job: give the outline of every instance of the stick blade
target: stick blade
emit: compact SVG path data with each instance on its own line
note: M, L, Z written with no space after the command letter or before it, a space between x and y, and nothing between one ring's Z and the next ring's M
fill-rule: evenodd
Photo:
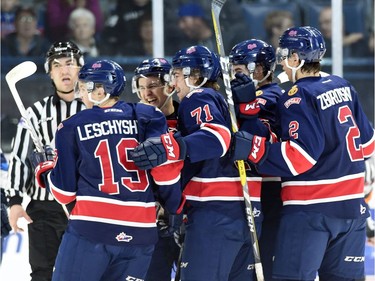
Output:
M5 78L8 84L14 84L23 79L35 73L37 69L37 67L35 63L31 61L26 61L19 64L12 69L6 74Z

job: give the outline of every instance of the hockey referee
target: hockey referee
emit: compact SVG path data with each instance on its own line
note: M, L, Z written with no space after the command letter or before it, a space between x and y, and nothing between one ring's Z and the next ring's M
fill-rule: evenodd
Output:
M25 122L22 117L17 127L17 132L12 144L8 177L8 191L10 210L10 225L15 232L24 230L17 225L18 219L23 217L30 223L28 227L29 243L29 259L32 281L47 281L51 280L55 260L58 250L68 219L61 205L54 200L51 194L45 189L40 188L34 180L34 170L29 157L35 147L33 143ZM45 67L46 73L50 76L54 89L54 93L35 103L27 109L28 115L32 125L44 145L50 145L53 140L57 127L63 120L85 108L83 103L75 99L74 90L80 68L84 63L83 56L79 48L73 42L56 42L51 46L46 55ZM25 211L21 204L26 193L31 199Z

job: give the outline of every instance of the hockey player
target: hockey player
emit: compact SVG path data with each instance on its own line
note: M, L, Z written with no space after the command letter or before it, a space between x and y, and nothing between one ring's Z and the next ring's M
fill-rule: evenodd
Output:
M182 177L182 183L187 201L186 208L187 216L186 231L181 263L181 280L223 281L232 280L252 280L254 273L254 261L250 233L246 218L244 198L238 170L230 159L227 153L231 139L231 120L227 104L222 96L218 91L219 87L217 80L221 73L218 56L205 47L198 45L183 49L177 52L173 58L172 65L172 83L175 87L180 101L180 105L178 113L178 133L166 135L156 138L148 139L134 150L133 159L137 165L145 169L162 164L167 160L185 159ZM250 196L256 199L253 203L253 212L259 220L260 214L260 190L251 189Z
M168 125L168 132L176 132L177 128L177 122L178 102L173 100L174 88L169 85L171 65L165 58L153 58L142 61L135 70L132 82L133 91L137 94L142 103L153 105L160 109L166 117ZM157 222L159 233L159 239L155 247L149 269L145 281L170 281L173 268L177 266L180 249L176 243L173 235L181 223L181 216L171 215L157 202Z
M23 231L17 224L19 218L25 218L28 223L29 249L29 261L31 268L31 281L47 281L51 279L55 259L67 222L67 217L60 204L55 201L53 196L40 187L34 180L34 170L30 161L29 155L35 147L32 141L25 122L21 119L18 125L16 134L13 143L8 175L7 190L10 208L9 220L14 232ZM46 73L50 76L54 90L53 94L35 103L27 109L30 120L38 135L44 145L50 145L54 137L57 126L63 120L86 108L82 102L75 100L74 93L74 87L77 81L79 69L84 63L83 56L79 48L73 42L56 42L51 46L46 55L45 66ZM25 195L28 195L31 199L25 211L21 204Z
M135 104L119 101L119 97L125 87L125 77L123 69L114 61L103 60L84 65L79 73L80 83L85 82L89 100L94 104L93 108L82 112L61 123L56 134L56 161L46 161L37 167L36 178L43 184L47 170L54 166L53 170L47 175L49 189L58 202L64 205L76 199L76 204L70 216L68 226L63 238L56 261L52 280L84 280L91 281L144 280L157 237L155 202L151 174L157 185L157 190L165 208L174 213L179 212L179 206L183 203L179 181L182 161L172 163L146 171L139 170L129 158L129 152L142 141L149 137L157 136L168 131L164 115L154 107L142 104Z
M259 173L282 176L282 192L283 210L276 243L272 278L300 280L314 280L318 272L320 280L342 280L359 279L364 277L365 223L368 212L363 198L364 184L364 160L374 154L374 130L365 115L359 103L357 91L345 79L332 75L323 77L319 74L320 62L326 50L324 41L320 31L315 28L306 26L290 28L284 32L280 39L277 57L288 77L294 84L287 94L282 95L278 104L278 109L281 127L281 142L271 144L261 137L240 131L234 136L234 159L246 159L255 164Z
M276 141L280 126L276 117L276 111L278 99L284 92L277 84L272 82L276 65L276 59L275 52L272 46L261 40L255 39L251 39L239 43L233 47L229 55L232 72L238 78L232 81L232 91L240 129L266 138L272 142ZM247 172L251 177L252 181L250 187L251 189L256 185L261 185L261 204L263 216L263 220L259 242L260 253L265 280L272 280L272 260L275 241L274 234L277 233L281 212L282 205L280 191L281 193L281 181L280 177L272 177L259 175L254 168ZM242 89L242 81L248 81L249 86ZM250 87L253 82L254 86Z

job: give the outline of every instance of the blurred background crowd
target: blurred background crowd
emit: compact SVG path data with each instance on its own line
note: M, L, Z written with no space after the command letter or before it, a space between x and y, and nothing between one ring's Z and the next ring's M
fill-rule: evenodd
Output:
M4 79L5 75L12 67L25 60L33 60L38 66L38 72L17 85L23 101L26 107L51 92L50 78L43 72L44 56L50 45L55 41L70 40L76 43L84 53L86 62L100 58L110 58L121 64L126 72L128 82L124 98L128 101L138 101L137 96L131 92L131 79L135 68L142 60L153 56L153 31L152 0L1 0L1 137L2 147L5 152L10 151L10 142L15 133L19 115ZM331 22L332 13L330 0L307 1L303 0L227 0L221 15L222 33L226 55L235 44L247 39L255 38L265 40L276 48L278 44L278 38L285 29L297 25L311 25L320 29L326 39L327 51L323 65L326 72L331 72L331 37L332 33ZM374 0L343 0L343 39L344 77L352 83L361 95L361 101L370 120L374 120ZM173 56L179 49L192 45L201 44L216 51L216 41L211 19L210 6L211 1L199 0L164 0L164 54L167 59Z

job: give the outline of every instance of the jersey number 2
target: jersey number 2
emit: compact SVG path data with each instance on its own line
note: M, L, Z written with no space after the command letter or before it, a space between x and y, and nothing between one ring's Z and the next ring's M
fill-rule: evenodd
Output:
M130 175L132 171L137 177L135 181L131 176L127 177L122 177L121 180L122 185L132 192L139 191L144 192L149 185L149 181L145 171L137 168L133 161L128 159L128 151L134 148L139 144L137 140L133 138L122 138L116 147L116 152L117 157L116 162L128 173L124 173ZM102 176L102 182L99 186L99 190L105 193L110 194L119 194L119 183L114 181L114 172L110 150L109 145L107 140L101 140L98 145L95 151L95 157L99 159L101 168Z
M349 122L351 118L352 126L350 126L346 135L346 144L349 156L350 157L352 162L357 161L364 160L363 155L362 146L360 143L359 147L356 147L355 139L359 138L360 136L360 132L356 124L351 111L349 107L347 106L343 106L339 108L338 119L341 124Z

